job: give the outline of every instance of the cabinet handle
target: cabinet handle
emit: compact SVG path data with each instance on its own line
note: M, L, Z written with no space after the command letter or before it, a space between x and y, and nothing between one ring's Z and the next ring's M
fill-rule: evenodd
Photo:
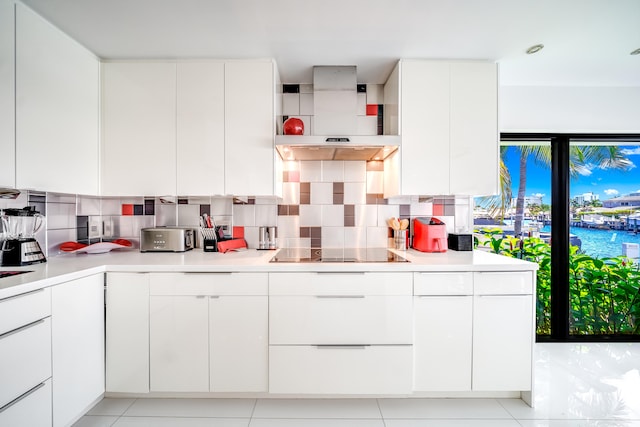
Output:
M196 298L199 299L204 299L205 297L205 295L197 295Z
M470 294L434 294L430 295L415 295L416 297L421 298L443 297L467 297L472 295Z
M477 297L482 297L480 298L487 297L493 297L491 298L499 297L497 298L504 297L525 296L530 296L533 294L478 294Z
M204 274L211 275L230 275L234 273L232 272L217 272L199 271L195 271L191 272L185 272L182 274L189 275L200 275Z
M42 288L38 289L20 294L15 295L0 299L0 303L4 301L7 301L13 299L31 295L36 294L34 293L44 292L45 288Z
M216 296L209 296L210 299L217 299L221 297L218 295L214 295Z
M316 274L321 275L364 275L367 273L365 272L344 272L333 271L329 272L315 272Z
M323 299L362 299L366 297L363 295L317 295L316 298Z
M316 345L317 350L318 349L365 349L371 345Z
M2 339L14 334L18 333L35 326L39 324L44 323L45 319L43 319L45 318L38 320L22 326L13 330L12 330L0 335L0 339Z
M8 409L22 400L34 393L41 388L45 386L45 383L41 383L31 389L5 405L1 407L0 408L0 413L1 413Z

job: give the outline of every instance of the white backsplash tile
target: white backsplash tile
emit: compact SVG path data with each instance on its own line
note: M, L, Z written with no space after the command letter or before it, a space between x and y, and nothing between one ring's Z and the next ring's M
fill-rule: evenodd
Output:
M93 215L101 215L101 199L97 197L78 196L77 201L77 215L84 215L88 216Z
M366 161L345 161L344 168L344 182L366 182Z
M367 178L366 193L375 194L380 194L384 193L384 172L380 171L368 171L366 174Z
M245 226L244 229L244 238L247 244L250 249L254 249L258 248L259 244L259 227L255 227Z
M124 238L131 237L135 237L139 234L134 231L134 216L114 216L113 219L113 224L114 228L113 231L113 235L119 237Z
M296 116L300 114L300 95L296 93L282 93L282 115L287 116Z
M132 216L131 219L132 223L133 233L130 237L139 237L141 228L154 227L154 220L153 216ZM194 226L191 223L190 226Z
M314 114L314 97L312 93L300 93L300 115L313 116Z
M76 205L67 203L47 203L46 227L50 230L58 229L75 228L76 226Z
M344 182L344 161L322 161L322 182Z
M322 211L322 226L344 226L344 205L321 205Z
M255 226L272 226L276 225L277 221L277 204L261 205L255 204Z
M366 94L367 100L367 104L384 104L384 85L376 84L367 84L367 90Z
M345 247L351 247L358 248L367 247L367 227L345 227L344 232Z
M46 256L50 257L59 255L63 254L59 249L59 244L69 241L76 241L76 229L75 228L71 229L48 230L46 238L47 243L46 252Z
M388 227L387 220L392 217L398 218L399 214L399 205L377 205L378 213L378 220L377 225L380 227Z
M278 225L277 223L278 230L277 234L279 239L290 238L299 238L299 229L300 225L299 216L278 216Z
M300 162L295 160L290 160L292 161L283 161L283 170L286 171L300 171Z
M345 182L344 187L344 204L348 204L363 205L366 203L366 192L367 192L365 183L361 182Z
M415 202L410 203L411 215L414 216L431 216L433 213L433 202L421 202L423 203Z
M388 227L367 227L367 247L372 248L387 247L389 246L388 237Z
M167 204L156 204L155 208L156 226L177 226L177 205Z
M101 198L101 215L121 215L122 211L121 205L122 203L119 198Z
M299 116L295 116L301 120L302 120L303 124L303 135L311 135L311 116L307 115L297 115Z
M322 178L322 165L321 161L300 161L300 182L310 182L312 183L317 182L321 182Z
M299 90L301 94L312 94L314 90L313 88L313 84L300 84L299 86Z
M322 248L345 248L345 238L344 227L332 227L322 226Z
M300 204L300 182L286 182L281 185L283 190L282 204L288 205L295 204Z
M184 205L178 205L177 214L177 226L198 226L199 222L200 210L198 205L182 204Z
M357 116L357 135L377 135L378 132L377 128L378 122L377 116Z
M311 187L311 195L310 200L312 205L333 204L333 184L329 183L311 182L310 189Z
M64 203L75 204L76 202L76 195L57 193L48 193L46 194L47 202L52 203Z
M233 209L233 199L230 197L213 197L211 200L211 208L210 215L214 216L215 215L232 215Z
M299 210L300 216L299 214L300 227L313 227L322 226L322 205L300 205Z
M357 93L357 115L360 116L366 116L367 94L365 93Z
M355 205L355 225L361 227L368 227L377 226L378 222L377 223L378 214L377 205Z
M233 205L233 226L256 226L255 215L255 205Z

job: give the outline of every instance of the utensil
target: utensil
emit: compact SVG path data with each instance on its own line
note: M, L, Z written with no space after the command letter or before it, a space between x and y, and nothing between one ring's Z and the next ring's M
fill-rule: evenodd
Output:
M409 220L407 219L402 219L400 222L400 230L406 230L408 228L409 224Z

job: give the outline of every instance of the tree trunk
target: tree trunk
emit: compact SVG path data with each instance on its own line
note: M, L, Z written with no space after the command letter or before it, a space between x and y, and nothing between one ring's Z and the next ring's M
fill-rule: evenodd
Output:
M517 199L516 204L516 211L514 225L514 236L519 236L522 231L522 224L524 216L524 210L526 186L526 167L528 155L525 151L521 149L519 171L519 183Z

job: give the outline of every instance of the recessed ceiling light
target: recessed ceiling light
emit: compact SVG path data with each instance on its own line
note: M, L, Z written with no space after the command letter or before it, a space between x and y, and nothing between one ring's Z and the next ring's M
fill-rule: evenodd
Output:
M544 45L542 44L537 44L528 48L526 51L527 54L533 54L538 52L544 48Z
M640 48L636 49L634 51L630 52L630 55L640 55Z

